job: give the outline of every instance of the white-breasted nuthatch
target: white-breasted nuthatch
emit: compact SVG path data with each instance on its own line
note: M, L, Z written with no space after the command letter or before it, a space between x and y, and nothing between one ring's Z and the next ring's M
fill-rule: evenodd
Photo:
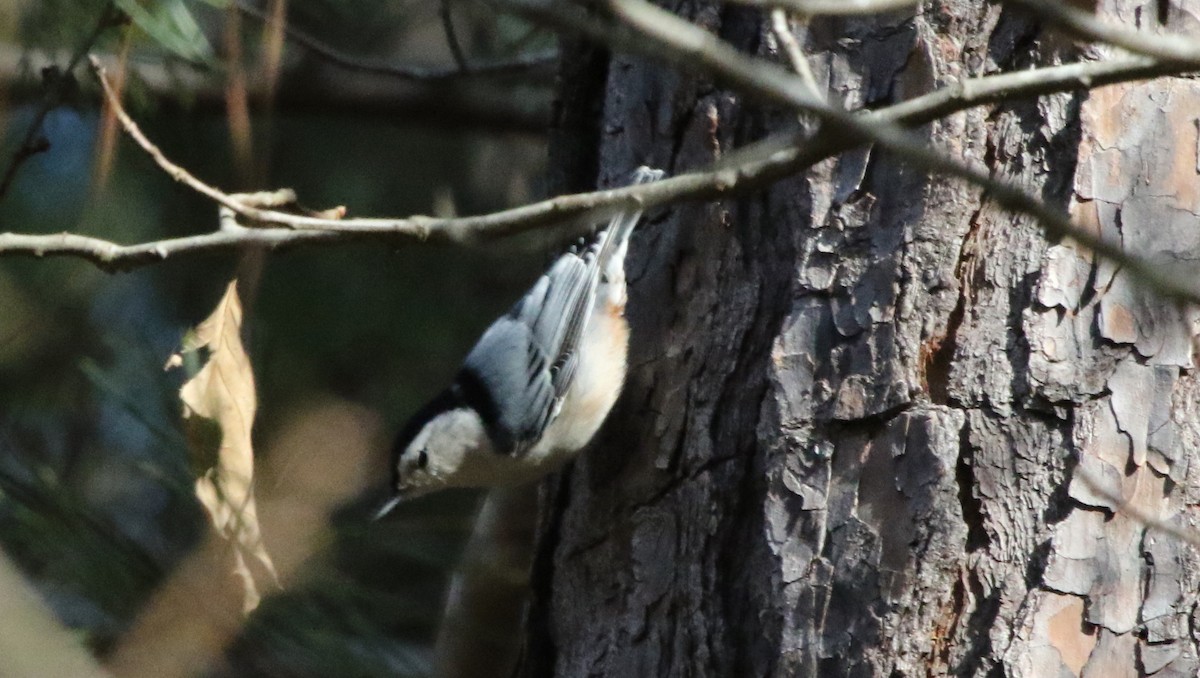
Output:
M470 352L452 384L416 414L398 436L393 448L393 496L375 515L380 518L401 501L444 488L511 486L534 480L568 461L592 439L618 398L625 378L629 330L624 314L626 287L624 261L630 236L641 215L640 209L620 213L589 242L564 253L507 314L493 322ZM634 172L632 183L644 183L662 178L663 172L642 167Z

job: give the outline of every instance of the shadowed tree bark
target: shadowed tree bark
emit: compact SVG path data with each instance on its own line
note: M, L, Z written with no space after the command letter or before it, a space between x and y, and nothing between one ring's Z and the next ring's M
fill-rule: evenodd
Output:
M895 156L862 149L833 159L754 196L721 204L685 205L652 217L634 238L629 266L633 342L627 391L596 446L547 488L523 674L639 676L1195 676L1199 667L1193 624L1199 567L1193 546L1169 527L1191 528L1197 499L1190 459L1198 441L1193 313L1158 299L1126 274L1067 242L1048 242L1037 224L996 208L978 188L928 175ZM1133 251L1180 269L1200 251L1195 225L1200 205L1195 117L1200 90L1191 79L1163 79L966 111L917 131L949 155L1011 180ZM828 96L848 108L882 105L970 76L1096 56L1016 11L990 4L948 0L877 17L815 19L799 37ZM613 184L642 162L679 172L704 166L726 151L796 122L701 78L617 54L602 69L591 52L590 79L572 80L556 115L575 126L554 136L556 173L573 186L598 157L597 184ZM687 0L670 7L746 52L777 60L765 12ZM1188 32L1200 7L1104 0L1102 12L1148 31ZM583 136L592 139L598 155L567 153ZM596 99L605 102L598 119L584 116Z

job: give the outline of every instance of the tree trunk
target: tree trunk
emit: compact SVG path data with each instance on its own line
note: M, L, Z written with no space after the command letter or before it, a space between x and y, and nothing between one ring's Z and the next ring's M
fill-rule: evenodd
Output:
M632 365L625 394L597 444L548 489L523 675L696 676L1196 676L1197 556L1187 540L1197 500L1190 458L1200 439L1192 348L1194 315L1157 298L1113 266L1068 243L1051 244L1036 223L996 208L977 187L928 175L893 155L862 148L739 201L679 207L643 226L630 248ZM1175 265L1200 254L1196 122L1200 90L1193 80L1164 79L967 111L915 132L951 156L1007 178L1138 253ZM800 38L831 98L849 108L887 104L972 76L1096 56L1020 14L993 4L951 0L878 18L814 20ZM618 54L560 102L560 120L575 119L554 143L587 137L598 147L599 184L612 184L641 162L677 173L694 169L795 120L689 74ZM763 12L690 0L674 9L747 52L776 61ZM1187 31L1195 14L1122 0L1105 0L1105 13L1144 30ZM590 172L559 152L555 172L575 178ZM605 101L600 121L582 119L589 96Z

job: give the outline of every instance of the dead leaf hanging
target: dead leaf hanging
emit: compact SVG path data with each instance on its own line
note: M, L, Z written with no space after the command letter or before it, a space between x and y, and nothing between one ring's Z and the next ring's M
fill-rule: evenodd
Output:
M170 357L167 368L188 364L192 356L207 352L207 360L180 389L184 417L187 422L189 444L197 467L196 496L207 511L217 532L230 541L235 561L234 570L244 583L244 611L249 612L258 605L264 585L279 586L275 568L262 540L253 491L253 451L251 432L256 410L256 394L251 363L241 341L242 308L234 279L212 313L185 338L181 352Z

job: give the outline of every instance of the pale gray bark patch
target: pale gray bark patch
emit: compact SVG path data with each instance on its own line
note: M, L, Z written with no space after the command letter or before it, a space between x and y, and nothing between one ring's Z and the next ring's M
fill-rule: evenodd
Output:
M1195 549L1177 535L1146 525L1146 519L1175 527L1190 525L1179 484L1188 482L1194 447L1180 446L1180 435L1197 427L1196 419L1185 420L1171 414L1182 386L1180 369L1194 369L1195 312L1157 298L1125 273L1103 264L1092 270L1092 285L1079 286L1077 263L1068 275L1046 275L1039 301L1067 312L1057 315L1075 328L1068 334L1050 327L1055 318L1043 310L1028 327L1040 339L1054 335L1064 343L1042 344L1036 352L1045 363L1071 361L1070 355L1095 354L1094 345L1130 346L1134 352L1108 352L1104 361L1091 361L1087 388L1069 394L1070 384L1047 370L1039 375L1056 397L1086 403L1074 408L1075 442L1079 457L1068 491L1078 503L1055 528L1042 585L1050 589L1080 596L1085 603L1078 630L1062 626L1047 635L1049 644L1071 648L1073 634L1098 632L1097 644L1084 667L1083 675L1194 675L1198 668L1195 642L1187 623L1196 605L1196 589L1184 585L1197 566ZM1181 122L1194 113L1200 92L1193 83L1172 81L1119 86L1093 94L1080 111L1084 126L1072 210L1137 253L1171 267L1195 258L1200 249L1194 226L1200 189L1196 176L1194 147L1181 154L1181 136L1195 134ZM1095 335L1082 331L1093 306L1099 306ZM1052 608L1035 606L1035 619L1053 616ZM1051 271L1063 269L1052 251L1045 264ZM1094 389L1095 377L1104 375L1104 390Z

